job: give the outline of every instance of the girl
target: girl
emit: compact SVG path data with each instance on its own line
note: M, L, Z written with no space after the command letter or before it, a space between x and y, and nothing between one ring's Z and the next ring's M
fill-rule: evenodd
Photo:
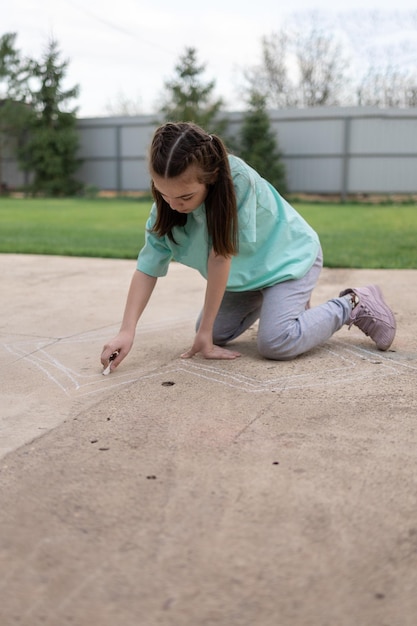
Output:
M208 134L193 123L167 123L157 129L152 140L150 155L150 170L154 203L147 224L146 242L140 253L129 291L123 319L119 333L105 345L101 357L101 364L116 368L129 352L134 342L136 325L149 300L158 278L166 275L171 259L198 270L207 280L204 304L198 320L193 344L181 357L188 358L198 353L208 359L233 359L240 356L239 352L222 347L240 335L259 319L257 345L261 356L276 360L291 359L323 343L345 324L357 326L374 340L378 349L387 350L394 339L396 326L394 316L376 286L343 290L339 296L317 307L309 308L310 297L322 267L322 255L318 235L266 180L239 158L228 154L220 137Z

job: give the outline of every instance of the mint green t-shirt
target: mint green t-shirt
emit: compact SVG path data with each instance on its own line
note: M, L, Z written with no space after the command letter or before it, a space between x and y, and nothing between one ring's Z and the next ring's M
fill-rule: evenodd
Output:
M320 245L318 236L296 210L264 179L253 169L238 157L230 155L229 160L236 193L238 215L239 253L233 257L226 290L236 292L258 290L284 281L303 277L312 266L318 254ZM145 244L138 257L137 269L151 276L160 277L167 274L170 261L174 260L199 271L202 276L207 278L207 265L210 248L204 203L200 207L188 214L185 226L173 228L174 243L167 236L159 237L154 233L149 232L156 220L156 206L153 205L146 227L147 231Z

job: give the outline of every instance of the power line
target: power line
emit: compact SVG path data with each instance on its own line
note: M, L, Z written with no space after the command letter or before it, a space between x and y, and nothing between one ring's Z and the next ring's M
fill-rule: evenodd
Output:
M138 35L134 33L130 30L98 15L81 5L80 5L72 0L63 0L73 8L84 13L97 22L99 22L111 29L117 31L138 41ZM161 50L170 55L176 54L176 51L170 50L159 44L145 39L141 35L140 42L150 46Z

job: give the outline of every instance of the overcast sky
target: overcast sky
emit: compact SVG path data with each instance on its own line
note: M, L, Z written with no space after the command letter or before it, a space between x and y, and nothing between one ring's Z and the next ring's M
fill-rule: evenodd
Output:
M336 23L342 31L348 21L355 24L353 46L360 55L371 48L378 51L389 45L404 57L397 60L417 67L417 9L415 0L349 0L349 18L344 20L335 0L291 0L285 4L279 0L259 0L249 3L238 0L213 0L204 3L185 0L63 0L3 0L0 35L11 32L17 32L17 46L22 54L39 60L52 36L57 40L63 58L68 60L67 88L79 84L80 94L76 101L79 117L106 116L110 105L114 105L120 97L135 103L143 113L154 113L164 82L174 75L176 63L187 47L196 47L198 60L207 67L203 79L216 81L215 95L226 99L228 110L238 110L237 88L241 82L241 69L257 64L260 58L262 37L280 29L298 14L301 18L313 10L319 11L324 23ZM384 26L377 28L369 13L373 10L384 16Z

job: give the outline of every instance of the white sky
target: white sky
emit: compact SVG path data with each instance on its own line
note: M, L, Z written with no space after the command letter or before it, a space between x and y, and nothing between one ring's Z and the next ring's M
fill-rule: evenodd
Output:
M229 110L239 110L238 86L241 82L241 70L258 63L261 51L261 38L281 29L290 16L318 10L324 22L337 20L342 31L348 21L334 0L293 0L285 4L279 0L259 0L248 3L243 0L211 0L207 2L182 0L57 0L2 0L0 36L9 32L17 32L17 46L22 54L40 60L51 36L58 41L62 60L69 59L67 87L80 85L80 94L76 101L79 117L106 116L108 104L115 105L120 96L137 104L141 113L154 113L165 81L175 75L175 66L187 46L196 48L198 62L207 66L202 81L216 80L215 96L225 99ZM349 0L349 17L354 24L354 46L359 55L370 49L378 52L387 45L396 46L401 42L401 61L417 67L417 9L415 0ZM370 10L383 16L384 27L375 27L375 21L370 21Z

